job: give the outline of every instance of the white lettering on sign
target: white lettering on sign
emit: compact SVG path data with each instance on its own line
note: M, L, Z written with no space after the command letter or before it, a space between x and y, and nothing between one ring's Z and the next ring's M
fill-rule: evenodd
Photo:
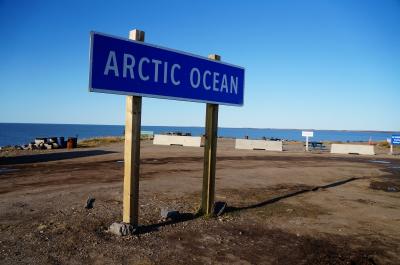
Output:
M235 77L235 80L233 76L231 76L230 88L230 92L231 94L233 89L235 90L235 94L237 94L238 84L238 77Z
M164 79L164 84L168 83L167 82L167 76L168 62L164 62L164 77L163 81Z
M161 63L162 65L162 61L154 59L152 59L152 61L154 64L154 81L157 82L158 82L158 67Z
M171 80L173 84L177 86L178 85L180 84L180 81L176 81L174 77L175 68L181 69L179 68L181 68L179 64L173 64L171 68Z
M214 72L213 75L213 91L217 91L218 92L219 90L217 86L219 82L218 78L219 74L220 73Z
M123 58L123 77L126 78L126 74L128 69L129 69L130 77L131 79L135 79L134 78L133 68L135 64L135 59L132 55L128 54L124 54ZM128 58L130 61L129 65L128 63Z
M200 77L200 73L199 69L196 68L192 68L190 74L190 83L193 88L198 88L200 85L201 80ZM197 83L194 83L194 73L196 73L197 77L196 76Z
M225 74L224 73L222 80L220 91L222 92L224 88L225 90L225 92L228 93L228 91L227 78Z
M104 72L104 75L108 75L108 74L110 70L114 71L115 78L119 76L117 63L115 51L110 51L108 57L106 65ZM112 66L111 64L112 62Z
M153 58L143 57L136 59L133 54L125 53L122 56L122 78L134 79L136 74L142 81L152 81L158 83L161 79L164 84L171 82L173 85L178 86L182 84L182 80L179 80L177 72L181 71L181 65L177 63L171 63ZM194 67L190 70L189 79L190 86L195 89L199 88L214 93L238 93L238 87L239 81L237 76L223 74L205 69L201 70L198 68ZM110 50L107 59L104 70L104 75L109 76L111 71L115 78L120 78L119 73L118 61L121 57L117 55L115 51Z
M210 90L211 88L211 86L207 86L206 81L206 79L207 75L211 75L211 72L207 70L206 70L203 75L203 86L206 90Z
M143 72L143 64L144 62L148 63L151 61L148 58L144 57L142 57L139 62L139 67L138 65L139 70L138 73L139 71L139 76L141 80L145 81L149 80L149 76L148 75L144 75Z

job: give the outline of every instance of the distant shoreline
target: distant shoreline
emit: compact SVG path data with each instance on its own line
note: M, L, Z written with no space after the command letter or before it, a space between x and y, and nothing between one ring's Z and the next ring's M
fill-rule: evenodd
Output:
M325 131L330 132L352 132L373 133L389 133L400 134L400 129L399 131L385 130L359 130L337 129L322 129L300 128L272 128L250 127L229 127L219 126L219 128L224 129L240 129L247 130L245 129L254 130L275 130L298 131ZM69 125L74 126L72 125L81 126L125 126L122 124L96 124L62 123L27 123L23 122L19 123L4 122L0 122L0 124L15 124L38 125ZM142 124L142 127L165 127L178 128L176 127L185 128L198 128L200 129L205 127L203 126L190 126L168 125L148 125Z
M108 136L122 136L124 132L124 125L97 125L75 124L49 124L27 123L0 123L0 146L13 145L24 145L32 142L36 138L65 137L63 138L74 137L79 139L84 139ZM265 139L279 139L291 141L304 141L306 137L302 137L301 129L284 129L240 128L218 127L218 137L234 138ZM325 142L323 141L340 142L380 142L385 141L397 132L335 130L313 130L315 135L309 141ZM155 134L163 134L173 132L189 133L193 136L202 136L205 130L204 127L172 126L151 126L143 125L141 131L151 131Z

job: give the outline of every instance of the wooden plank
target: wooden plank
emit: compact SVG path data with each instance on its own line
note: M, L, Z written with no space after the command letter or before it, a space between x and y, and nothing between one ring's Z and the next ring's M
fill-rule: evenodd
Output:
M203 178L202 201L200 211L201 214L210 215L212 214L214 202L215 192L215 185L216 163L217 136L218 124L218 114L219 104L209 104L209 102L206 106L205 141L204 150L204 159ZM213 54L207 57L211 59L220 61L220 56Z
M128 223L134 226L138 226L139 204L139 180L140 158L140 147L141 123L142 97L132 96L126 96L126 111L125 134L124 159L124 180L123 203L123 222ZM144 41L145 32L138 30L132 30L129 34L129 39L140 41Z

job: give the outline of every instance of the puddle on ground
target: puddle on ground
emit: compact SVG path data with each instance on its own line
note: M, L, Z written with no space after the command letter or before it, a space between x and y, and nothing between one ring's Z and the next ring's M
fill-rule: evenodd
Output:
M385 164L389 164L392 162L380 160L372 160L368 162L377 163Z
M4 168L0 168L0 174L3 173L8 173L16 171L18 171L18 169Z

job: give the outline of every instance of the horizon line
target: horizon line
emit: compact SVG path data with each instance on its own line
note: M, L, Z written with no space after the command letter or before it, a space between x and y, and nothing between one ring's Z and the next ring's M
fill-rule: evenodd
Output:
M397 130L379 130L347 129L327 129L305 128L289 128L255 127L232 127L218 126L218 128L235 129L252 129L261 130L265 129L278 130L303 130L326 131L341 131L364 132L375 132L400 133L400 130L396 131ZM24 122L0 122L0 124L27 124L50 125L82 125L105 126L126 126L123 124L101 124L79 123L46 123L38 122L40 123ZM201 126L195 125L196 126L184 125L181 126L177 125L146 125L142 124L141 126L168 127L188 127L205 128L205 126Z

